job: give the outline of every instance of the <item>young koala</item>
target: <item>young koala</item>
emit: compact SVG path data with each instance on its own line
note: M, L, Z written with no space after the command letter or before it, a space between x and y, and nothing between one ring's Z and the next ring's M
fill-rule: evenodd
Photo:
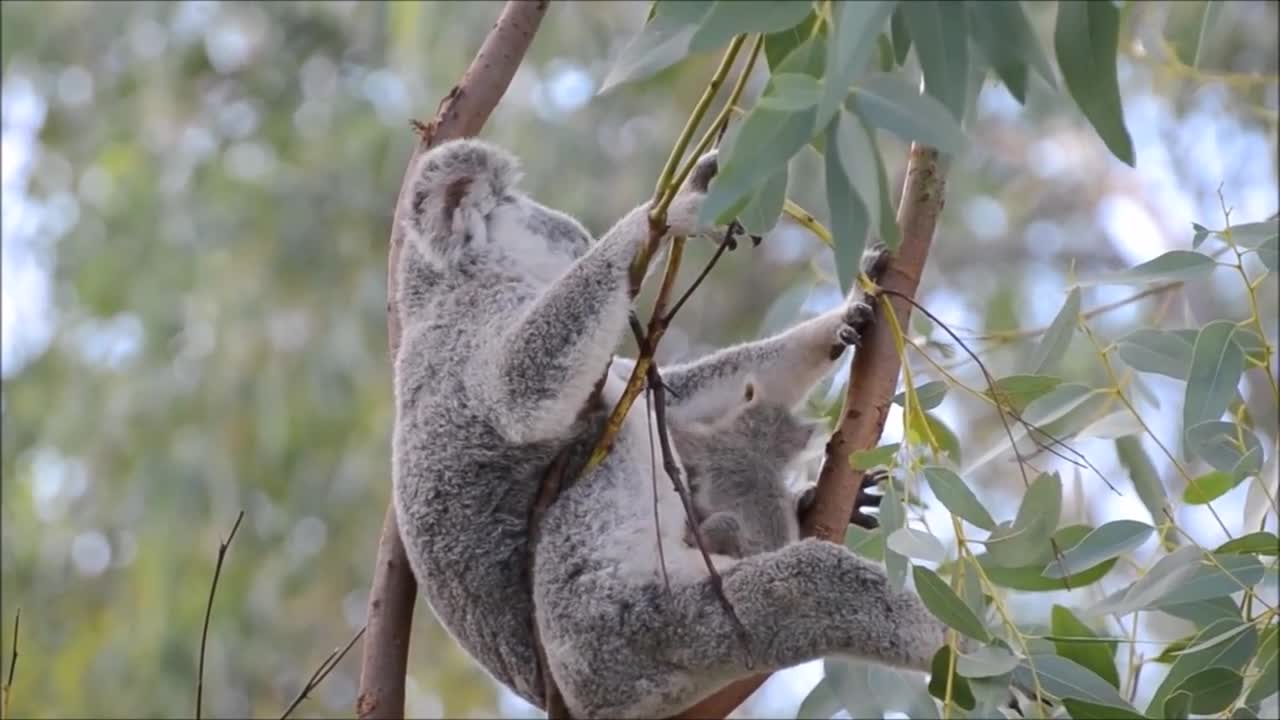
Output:
M764 400L749 379L743 393L743 405L718 421L670 428L672 442L679 455L690 490L701 537L708 552L740 558L783 547L799 538L798 498L787 485L787 470L809 445L819 426L815 422L803 420L789 407ZM697 547L690 529L686 534L686 544Z
M404 224L406 241L399 271L403 336L396 362L396 421L393 442L394 503L410 565L442 625L488 672L533 704L542 706L528 590L532 571L538 629L555 678L574 717L669 715L748 673L744 649L713 593L697 550L683 545L684 512L668 481L659 480L659 513L671 585L669 595L657 563L651 473L649 434L652 422L643 402L633 407L606 461L565 489L542 517L541 540L530 568L530 511L548 465L566 453L569 477L576 477L626 381L617 370L608 372L615 348L627 332L630 307L629 266L649 237L648 204L635 208L596 242L574 219L537 203L518 190L515 158L487 143L450 141L426 153L414 165ZM806 540L743 558L715 554L727 595L749 632L756 673L839 652L924 669L944 633L913 594L892 591L882 570L835 544ZM846 346L857 343L871 316L868 305L852 302L769 338L740 345L664 370L672 425L713 421L733 411L748 376L770 401L793 408L832 368ZM669 208L667 237L705 233L695 220L716 167L714 153L702 159Z

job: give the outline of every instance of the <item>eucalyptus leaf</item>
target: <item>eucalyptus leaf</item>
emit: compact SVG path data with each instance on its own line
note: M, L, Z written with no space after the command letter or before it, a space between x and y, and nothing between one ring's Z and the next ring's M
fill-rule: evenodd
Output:
M923 472L931 490L941 503L952 513L978 527L990 531L996 529L996 523L989 513L960 477L948 468L937 466L926 466Z
M931 663L930 678L928 686L929 693L934 697L945 702L949 699L954 704L966 710L973 710L976 706L976 701L967 679L956 672L955 653L949 645L943 645L935 654Z
M1014 680L1023 687L1036 687L1035 679L1043 690L1061 699L1074 699L1136 713L1135 709L1125 700L1113 686L1093 672L1070 659L1050 654L1035 654L1023 661L1014 672Z
M1269 556L1276 556L1280 551L1280 540L1274 533L1263 531L1257 531L1228 541L1217 548L1214 552L1220 554L1243 554L1250 553Z
M1055 54L1068 91L1108 148L1117 158L1131 166L1136 165L1133 144L1125 124L1116 71L1116 59L1118 46L1119 10L1111 2L1089 2L1085 0L1059 0L1054 35Z
M1022 500L1017 514L1012 524L998 526L987 540L987 551L993 561L1004 567L1015 567L1043 561L1052 551L1048 538L1055 532L1061 511L1062 493L1061 480L1056 473L1043 473L1032 482Z
M835 3L831 5L834 27L827 46L823 96L819 104L816 123L820 126L825 126L839 109L847 96L852 83L865 69L875 47L876 38L883 29L897 3L878 0Z
M1245 358L1240 348L1232 339L1236 326L1228 320L1218 320L1208 324L1199 333L1195 342L1185 392L1183 414L1183 428L1191 428L1202 422L1220 418L1236 394L1237 386L1244 370Z
M948 626L964 634L981 642L989 642L990 636L980 620L973 612L937 574L926 568L915 565L912 569L916 590L922 601L932 614Z
M841 111L828 128L825 158L827 201L830 213L838 279L843 293L849 293L859 271L868 229L879 224L880 190L874 163L870 161L876 151L874 141L860 120L853 114Z
M689 53L698 53L721 47L736 35L748 33L785 31L799 24L809 15L813 3L806 0L775 0L753 6L748 10L739 2L728 0L715 0L689 41Z
M921 94L897 74L876 73L859 82L854 88L848 102L872 126L892 132L907 141L917 141L945 153L957 153L965 147L967 141L963 129L943 104L932 96Z
M785 200L788 182L788 167L785 163L781 168L770 177L760 189L753 193L746 205L738 214L738 219L745 231L758 236L763 236L774 228L779 220Z
M895 7L890 22L891 39L894 51L894 58L899 67L904 64L908 55L912 41L900 7Z
M975 42L982 50L988 62L1019 102L1025 102L1026 70L1029 65L1052 88L1056 89L1054 74L1036 33L1020 2L993 2L989 3L967 3L971 34Z
M1057 388L1062 382L1060 378L1046 375L1024 374L1017 374L1004 377L997 380L993 383L996 393L1002 403L1020 413L1031 402ZM988 390L986 394L990 397L992 392Z
M1116 343L1116 349L1122 359L1131 367L1140 372L1155 373L1181 380L1185 380L1189 371L1193 349L1193 341L1188 341L1177 334L1152 328L1142 328L1119 339Z
M1197 651L1178 655L1174 661L1165 677L1155 691L1148 707L1148 713L1153 714L1159 709L1167 707L1167 701L1179 693L1192 694L1182 687L1186 681L1201 671L1211 668L1222 668L1235 672L1241 672L1254 656L1259 640L1256 630L1250 626L1223 642L1217 643ZM1193 640L1193 645L1218 636L1241 625L1239 618L1219 620L1201 631Z
M947 384L942 381L929 381L914 388L916 397L922 410L933 410L942 403L949 389ZM901 406L905 406L906 391L894 395L892 402Z
M1157 526L1164 525L1167 519L1166 513L1171 512L1167 494L1153 463L1137 437L1124 437L1116 440L1117 457L1129 476L1140 499L1150 514L1153 523ZM1162 533L1162 543L1172 540L1172 530L1167 530Z
M998 676L1013 670L1019 662L1019 658L1005 648L997 645L984 645L969 653L957 656L956 672L962 676L970 678Z
M900 448L900 443L892 443L869 450L856 451L850 455L850 466L857 470L868 470L880 466L890 465Z
M1066 300L1033 352L1028 356L1023 368L1025 372L1038 375L1048 374L1060 364L1069 346L1079 318L1081 297L1079 287L1071 288Z
M1114 659L1114 648L1103 643L1061 640L1055 640L1054 645L1059 655L1073 661L1095 673L1114 687L1119 688L1119 676ZM1051 613L1051 628L1054 635L1059 636L1086 638L1097 638L1096 633L1087 625L1074 616L1068 608L1054 604Z
M1088 280L1081 281L1081 285L1128 284L1147 284L1159 281L1187 281L1207 276L1216 266L1215 260L1199 252L1183 250L1172 250L1127 270L1104 275ZM1081 0L1063 0L1071 5Z
M618 57L602 84L599 94L603 94L620 85L646 79L684 59L690 53L690 41L698 30L700 21L706 14L713 4L708 0L683 0L679 2L662 2L657 4L655 14L636 37L631 40Z
M1189 505L1201 505L1209 503L1231 490L1239 483L1239 479L1235 478L1230 473L1215 470L1193 478L1184 491L1182 497L1183 502Z
M893 551L905 556L936 563L942 563L946 558L946 552L941 542L934 536L926 532L910 528L899 528L889 535L887 539L887 544Z
M924 76L926 93L942 102L958 121L963 120L969 63L968 38L968 21L965 5L945 0L913 0L899 4L898 8L903 16L906 28L912 38Z
M843 709L843 704L837 696L826 678L821 678L818 682L810 691L802 702L797 713L797 718L830 718L839 711Z
M1060 578L1066 575L1075 574L1108 559L1115 558L1138 548L1149 538L1154 529L1150 525L1130 520L1120 520L1107 523L1090 532L1080 543L1064 551L1061 561L1050 562L1043 575L1049 578Z

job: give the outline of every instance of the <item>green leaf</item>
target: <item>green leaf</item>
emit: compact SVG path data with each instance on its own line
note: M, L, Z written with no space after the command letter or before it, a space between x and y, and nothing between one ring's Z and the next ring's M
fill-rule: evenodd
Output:
M890 24L890 29L895 61L900 66L904 64L910 49L912 41L905 22L901 7L896 7L891 17Z
M806 0L780 0L744 8L740 3L727 0L716 0L701 21L699 26L689 42L689 53L705 52L722 46L737 34L785 31L802 22L810 13L812 3Z
M1024 687L1036 687L1032 668L1041 688L1056 697L1063 699L1074 699L1137 713L1113 686L1090 670L1067 658L1049 654L1034 654L1020 664L1014 672L1015 682Z
M1165 702L1173 696L1187 691L1182 687L1185 682L1198 673L1211 668L1222 668L1235 672L1241 672L1254 656L1258 643L1258 634L1251 626L1225 642L1217 643L1197 651L1178 655L1165 677L1156 690L1148 707L1148 714L1155 714L1157 710L1167 707ZM1193 645L1218 636L1241 625L1239 618L1219 620L1198 633L1194 640Z
M1179 2L1170 6L1170 13L1165 25L1165 34L1170 41L1176 55L1182 63L1195 67L1200 67L1205 41L1224 2L1202 2Z
M765 181L783 168L794 154L806 144L813 134L814 108L792 111L770 108L764 99L777 96L784 90L770 81L761 100L748 114L739 128L734 141L720 164L719 171L711 183L699 217L703 224L726 224L740 207ZM811 40L790 54L779 69L778 75L785 75L804 66L815 49Z
M1210 323L1200 330L1194 345L1185 393L1183 419L1183 428L1189 428L1208 420L1217 420L1224 413L1235 394L1245 363L1244 354L1232 338L1236 326L1229 321L1219 320Z
M788 179L788 166L784 165L771 176L760 189L755 192L742 210L738 214L738 219L744 229L752 234L762 236L774 228L778 221L785 201Z
M990 531L996 529L996 523L989 513L960 477L948 468L937 466L927 466L923 471L930 488L939 501L952 513L978 527Z
M1152 328L1142 328L1119 339L1116 345L1117 352L1126 363L1139 372L1157 373L1181 380L1185 380L1190 366L1194 342L1189 342L1177 334Z
M947 383L940 381L931 381L915 387L915 393L921 409L926 411L934 409L942 403L949 389ZM892 402L901 406L905 406L905 391L895 395Z
M854 87L849 101L857 112L872 126L890 131L907 141L917 141L945 153L956 154L966 146L967 139L960 125L943 104L929 95L922 95L898 75L877 73L868 77Z
M1229 473L1214 470L1194 478L1187 486L1182 496L1183 502L1190 505L1200 505L1208 503L1219 497L1232 489L1238 484L1238 480Z
M1117 438L1116 443L1117 457L1129 476L1139 497L1150 514L1153 524L1160 526L1167 520L1165 512L1171 512L1166 492L1153 463L1143 447L1140 439L1136 437ZM1166 531L1166 535L1172 531Z
M885 483L879 516L882 534L886 537L896 530L905 526L906 522L905 509L898 489L894 482ZM892 587L897 590L901 590L905 587L908 562L904 556L886 548L884 554L884 566Z
M1238 623L1241 619L1241 612L1239 607L1233 602L1229 596L1220 596L1215 598L1162 606L1159 611L1192 623L1198 628L1203 629L1222 619L1231 619Z
M843 709L843 705L825 678L821 678L811 690L802 702L797 713L797 718L830 718L839 711Z
M768 109L789 112L801 111L811 107L817 103L820 92L819 80L810 75L802 73L775 73L770 80L772 92L762 97L757 104Z
M828 128L825 158L827 197L834 243L837 274L843 292L849 293L858 273L869 227L880 224L880 187L874 163L869 161L876 153L874 141L860 119L852 113L840 112Z
M885 555L885 536L881 530L869 530L850 524L846 530L845 546L856 554L878 562L883 562Z
M1280 218L1274 217L1265 221L1237 225L1230 228L1230 236L1233 243L1246 248L1256 248L1266 242L1280 235Z
M941 564L946 558L946 552L941 542L934 536L926 532L909 528L899 528L887 537L887 544L893 551L908 557Z
M993 563L987 552L976 557L991 583L1004 587L1029 592L1042 592L1069 589L1076 590L1096 582L1109 573L1116 563L1115 559L1106 561L1094 567L1072 576L1067 580L1056 580L1043 577L1044 562L1034 563L1014 568L1001 567ZM1071 546L1079 542L1092 528L1087 525L1073 525L1061 528L1053 537L1060 546Z
M948 645L944 645L935 654L931 663L930 678L928 686L929 693L934 697L945 702L948 698L948 685L950 685L950 700L960 707L966 710L971 710L975 708L976 702L970 686L966 678L953 671L956 666L952 659L954 654L952 648Z
M864 71L875 47L875 39L884 27L896 3L875 0L864 2L832 4L834 26L827 48L824 78L824 92L818 107L816 122L820 126L825 126L839 109L856 77Z
M1088 280L1081 281L1080 285L1123 284L1145 284L1157 281L1187 281L1206 276L1216 267L1215 261L1208 256L1198 252L1183 250L1172 250L1127 270L1104 275ZM1065 0L1072 4L1081 0Z
M856 451L850 455L850 465L857 470L868 470L880 466L889 465L896 455L900 447L900 443L891 443L870 450Z
M1229 595L1259 582L1264 574L1262 564L1252 555L1214 555L1215 565L1202 559L1202 551L1193 547L1183 547L1162 558L1148 573L1124 590L1110 596L1091 608L1086 614L1110 614L1123 615L1141 609L1156 609Z
M961 462L962 456L959 440L953 431L934 414L925 412L924 416L931 432L941 450L950 456L951 460L957 464Z
M1053 72L1035 31L1020 2L995 2L991 3L966 3L972 37L983 53L990 65L1020 103L1025 103L1026 71L1028 64L1055 90L1056 86Z
M1145 716L1131 709L1119 708L1114 706L1089 702L1081 700L1069 698L1062 701L1072 720L1148 720Z
M1257 254L1267 269L1272 272L1280 272L1280 237L1273 236L1256 249Z
M1256 473L1262 468L1262 448L1254 433L1231 422L1215 420L1208 420L1186 429L1187 448L1215 469L1225 472L1233 472L1238 468L1244 471L1237 479ZM1247 457L1257 461L1241 468L1241 461Z
M1119 688L1119 676L1113 657L1114 649L1103 643L1059 640L1055 640L1054 645L1059 655L1073 661L1095 673L1114 687ZM1054 604L1051 613L1051 623L1052 633L1057 636L1089 638L1097 638L1096 633L1087 625L1074 616L1066 607Z
M1269 556L1276 556L1280 550L1280 541L1275 534L1264 531L1258 531L1230 540L1219 547L1214 552L1218 554L1243 554L1250 553Z
M1015 567L1042 561L1052 551L1048 538L1054 533L1060 516L1062 495L1061 480L1056 473L1043 473L1032 482L1022 500L1017 514L1011 525L999 525L987 540L987 551L994 561L1005 567Z
M987 645L979 647L971 653L958 655L956 670L958 674L970 678L998 676L1013 670L1019 662L1019 658L1013 654L1008 649L995 645Z
M1108 614L1122 615L1154 605L1173 592L1177 586L1195 575L1199 567L1201 551L1192 547L1185 547L1174 551L1162 558L1144 575L1128 587L1096 604L1085 613L1089 615Z
M912 570L917 592L925 605L935 617L950 627L981 642L989 642L990 636L980 620L935 572L919 566L914 566Z
M599 94L604 94L618 86L648 78L685 58L689 53L690 42L698 28L700 20L706 15L712 4L709 0L683 0L679 2L662 2L657 4L655 15L635 38L625 47L603 82Z
M1024 365L1024 371L1037 375L1047 374L1059 365L1068 348L1077 324L1080 308L1080 291L1078 287L1071 289L1065 302L1039 343Z
M968 42L968 20L964 4L941 0L914 0L899 4L908 31L914 43L925 81L925 91L943 103L957 120L963 119L969 65Z
M1135 165L1133 145L1125 125L1116 72L1118 40L1119 10L1112 3L1077 0L1059 0L1054 36L1055 54L1068 91L1109 149L1120 160L1131 166Z
M803 22L789 29L777 32L769 33L764 36L764 44L763 48L769 68L774 72L791 52L804 43L812 36L817 17L815 13L810 12ZM810 74L817 75L821 73L821 65L815 68L816 72ZM825 33L825 25L819 30L820 34Z
M1044 375L1017 374L998 379L993 384L1001 403L1020 413L1029 403L1057 388L1062 382L1060 378ZM986 394L990 397L991 393L989 389Z
M1043 573L1048 578L1060 578L1064 575L1074 574L1112 558L1116 558L1141 546L1151 534L1153 530L1151 526L1131 520L1120 520L1107 523L1090 532L1080 543L1064 551L1061 562L1055 560L1050 563Z
M1246 704L1256 706L1264 700L1280 691L1280 640L1280 626L1273 621L1267 629L1263 631L1258 651L1252 662L1253 668L1257 670L1256 678L1246 697Z

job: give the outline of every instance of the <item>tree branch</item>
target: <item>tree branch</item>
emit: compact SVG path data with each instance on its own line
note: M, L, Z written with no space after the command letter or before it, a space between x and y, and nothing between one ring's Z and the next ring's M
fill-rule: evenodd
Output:
M212 579L202 629L198 666L195 711L195 719L199 720L202 716L203 676L207 636L213 603L219 578L227 551L234 538L244 516L244 510L240 511L226 540L220 543L218 550L214 573Z
M854 469L847 460L852 452L877 446L898 381L900 363L890 327L884 323L877 323L853 358L843 417L828 443L814 503L806 518L803 534L842 543L862 479L863 472ZM903 193L897 216L904 239L887 266L881 286L914 297L922 273L938 218L944 205L945 173L936 150L913 143L910 152ZM681 714L680 718L724 718L762 684L768 675L759 675L733 683ZM900 297L888 298L902 324L906 325L912 307Z
M401 326L398 302L398 267L405 234L399 223L411 185L409 174L417 158L432 146L448 139L476 135L506 90L548 8L549 0L526 1L509 0L462 78L442 100L430 124L413 123L420 137L410 159L395 207L389 246L387 319L389 354L393 365L400 345ZM392 502L388 505L380 538L368 607L359 692L355 706L359 718L402 718L404 714L404 691L410 633L417 586L407 562Z

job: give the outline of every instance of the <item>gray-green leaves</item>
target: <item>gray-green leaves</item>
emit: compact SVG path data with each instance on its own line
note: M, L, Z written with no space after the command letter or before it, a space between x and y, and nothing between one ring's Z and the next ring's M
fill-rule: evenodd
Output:
M937 618L950 627L974 639L985 642L990 638L989 633L975 614L935 572L916 565L913 569L913 576L917 591L925 605Z
M1111 2L1090 2L1083 0L1059 0L1054 36L1055 53L1068 90L1104 142L1116 157L1130 166L1135 165L1133 144L1125 125L1116 72L1116 57L1118 42L1119 10Z
M698 30L698 22L708 11L712 3L706 0L690 0L686 2L666 2L658 3L654 17L634 39L625 47L602 84L600 93L604 93L620 85L645 79L678 62L688 55L692 38Z
M1187 383L1183 413L1183 428L1190 428L1204 421L1216 420L1221 416L1236 393L1236 389L1245 366L1244 353L1232 339L1236 326L1229 321L1219 320L1206 325L1200 332L1194 345Z
M985 508L960 477L950 470L940 466L929 466L924 469L924 474L933 493L949 511L976 526L990 531L996 529L996 523Z
M1132 551L1143 544L1154 530L1151 526L1131 520L1121 520L1104 524L1090 532L1079 544L1064 551L1060 562L1053 562L1045 569L1044 576L1050 578L1059 578L1079 572L1104 561Z
M1068 347L1073 335L1080 310L1080 288L1072 288L1064 304L1035 349L1025 364L1025 371L1034 374L1043 374L1051 372L1058 366Z

